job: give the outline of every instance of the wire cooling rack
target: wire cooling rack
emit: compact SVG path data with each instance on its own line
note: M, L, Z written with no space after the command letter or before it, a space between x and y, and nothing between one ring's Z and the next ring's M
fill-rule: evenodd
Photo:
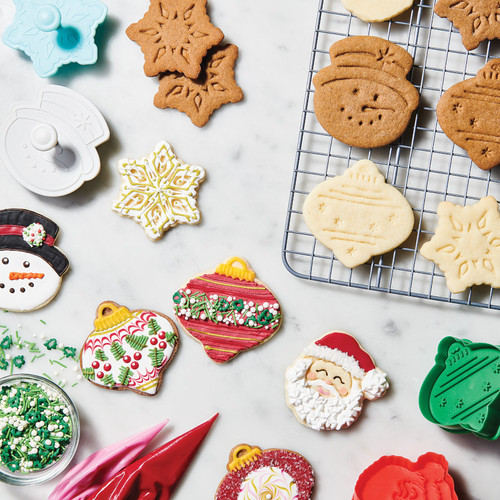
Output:
M437 205L445 200L462 205L470 205L489 194L500 200L500 172L483 171L473 164L466 153L445 136L437 122L435 111L437 103L442 93L456 83L472 77L491 59L499 55L500 42L483 42L478 49L468 53L463 46L460 35L448 19L442 19L433 13L434 0L415 2L413 8L392 21L368 24L356 18L343 8L340 0L320 0L319 4L295 161L282 250L285 267L296 276L315 281L493 309L500 309L500 291L486 286L474 287L460 294L450 294L445 279L437 266L423 258L417 250L431 238L437 223ZM313 101L314 88L312 81L314 74L330 64L329 48L336 40L355 35L372 35L384 38L405 48L414 57L414 66L408 78L420 92L420 104L403 136L391 146L369 150L350 147L334 139L321 127L314 114ZM323 180L343 173L347 167L364 158L371 159L385 176L388 183L398 187L414 209L416 222L412 235L402 246L353 269L347 268L335 258L332 252L316 240L307 227L302 216L302 208L306 195Z

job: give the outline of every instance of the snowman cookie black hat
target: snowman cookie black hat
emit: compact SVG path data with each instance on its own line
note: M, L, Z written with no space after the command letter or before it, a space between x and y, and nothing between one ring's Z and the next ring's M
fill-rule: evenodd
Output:
M0 250L17 250L30 253L39 256L49 263L59 276L63 275L69 267L69 262L67 258L58 248L53 245L59 231L59 227L51 220L37 213L23 209L5 209L0 211Z

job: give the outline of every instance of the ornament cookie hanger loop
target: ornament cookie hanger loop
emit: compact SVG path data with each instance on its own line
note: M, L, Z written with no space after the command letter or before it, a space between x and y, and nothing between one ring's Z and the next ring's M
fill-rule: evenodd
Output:
M258 447L252 447L246 444L242 444L230 451L229 461L227 465L227 470L231 472L232 471L240 469L249 463L255 461L258 456L262 455L262 450Z
M125 321L131 317L130 310L124 306L119 306L115 303L110 301L109 302L105 302L99 305L94 322L95 330L100 331L111 328L124 321Z
M241 257L232 257L227 260L223 263L218 265L215 271L215 273L239 279L245 281L254 281L256 274Z

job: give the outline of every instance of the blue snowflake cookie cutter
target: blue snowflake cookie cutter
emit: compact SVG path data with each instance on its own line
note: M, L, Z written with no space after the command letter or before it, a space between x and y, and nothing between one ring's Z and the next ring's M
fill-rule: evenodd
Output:
M40 77L47 77L56 73L60 66L73 62L83 65L94 64L97 60L98 51L94 39L97 27L105 20L107 13L107 6L99 0L12 0L17 8L13 22L4 32L3 41L9 47L21 50L33 60L33 67Z

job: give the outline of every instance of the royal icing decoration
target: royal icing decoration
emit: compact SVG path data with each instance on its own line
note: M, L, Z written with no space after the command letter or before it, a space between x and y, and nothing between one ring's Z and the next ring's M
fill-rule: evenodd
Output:
M269 339L279 329L282 318L280 307L274 295L264 284L255 278L255 273L242 258L234 257L217 267L215 272L201 275L189 281L186 286L175 292L173 297L175 313L184 329L204 346L206 354L217 363L222 363L231 359L240 352L253 348Z
M437 210L438 224L434 235L431 240L423 244L419 252L426 258L436 263L445 276L447 286L452 293L463 292L468 286L483 284L488 284L495 288L500 287L500 215L497 201L492 196L488 196L471 206L463 207L447 201L440 203Z
M356 421L362 410L364 399L375 400L384 395L388 388L388 384L385 373L376 367L372 359L353 337L343 332L331 332L308 346L300 357L295 360L292 366L287 369L285 390L288 404L297 419L303 424L315 430L339 430L349 426Z
M215 496L215 500L309 500L314 484L314 472L306 459L297 453L287 450L277 449L262 450L258 447L241 444L231 450L227 468L229 472L220 483Z
M500 392L500 346L483 343L478 343L446 336L439 344L434 366L425 379L420 390L419 405L424 416L430 421L449 431L458 433L469 432L486 439L493 440L500 438L500 416L498 410L498 399Z
M0 308L13 311L30 311L41 307L48 303L57 293L61 285L63 275L69 267L68 259L54 244L59 228L53 221L39 214L21 209L6 209L0 211Z
M177 351L178 343L177 329L170 318L150 310L139 310L131 311L125 307L112 302L105 302L99 305L94 323L95 329L85 341L80 356L80 360L83 376L96 385L111 389L128 389L143 395L155 395L159 388L164 371Z
M444 456L429 452L419 457L416 463L403 457L397 456L384 456L368 467L360 476L355 487L355 492L352 500L410 499L415 500L458 500L454 487L454 482L448 471L448 463Z
M180 223L195 224L200 221L200 213L197 207L197 190L205 178L205 171L202 167L186 164L175 155L171 147L166 141L158 143L150 156L135 160L126 159L119 162L119 171L122 177L122 183L119 199L113 203L113 210L138 222L144 229L148 237L154 240L160 238L165 231Z

